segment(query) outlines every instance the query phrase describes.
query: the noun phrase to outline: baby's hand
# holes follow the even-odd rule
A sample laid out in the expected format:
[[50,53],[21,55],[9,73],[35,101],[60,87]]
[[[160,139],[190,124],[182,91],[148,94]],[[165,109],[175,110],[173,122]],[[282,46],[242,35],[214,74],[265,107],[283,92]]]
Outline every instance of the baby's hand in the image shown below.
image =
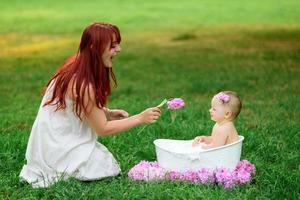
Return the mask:
[[201,143],[201,147],[204,149],[208,149],[212,147],[210,145],[212,144]]
[[202,143],[204,143],[204,136],[197,136],[194,140],[192,144],[193,147],[200,145]]

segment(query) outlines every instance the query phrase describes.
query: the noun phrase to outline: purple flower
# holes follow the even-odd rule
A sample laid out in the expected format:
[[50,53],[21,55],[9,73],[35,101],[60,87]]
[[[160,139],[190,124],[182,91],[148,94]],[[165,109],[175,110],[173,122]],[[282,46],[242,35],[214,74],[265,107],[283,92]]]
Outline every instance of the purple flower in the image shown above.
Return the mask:
[[179,109],[185,105],[185,101],[184,103],[183,99],[179,98],[175,98],[169,101],[167,101],[168,109],[175,110]]
[[168,173],[169,177],[170,180],[173,181],[179,180],[183,179],[183,176],[180,172],[176,171],[172,171],[174,170],[171,171]]
[[235,180],[237,183],[244,184],[250,182],[251,178],[251,173],[248,172],[248,171],[241,169],[243,170],[238,170],[234,172]]
[[230,96],[224,93],[225,92],[221,92],[217,94],[217,98],[224,103],[228,103],[230,100]]
[[205,183],[210,183],[214,182],[214,172],[211,170],[206,168],[202,168],[202,169],[198,171],[198,173],[199,181],[204,184]]
[[155,162],[141,161],[140,163],[136,165],[131,169],[129,170],[128,175],[132,180],[142,180],[146,181],[159,180],[163,180],[165,177],[166,172],[165,169],[161,168],[157,162]]
[[149,169],[145,171],[146,173],[144,175],[144,180],[147,181],[151,181],[164,180],[166,175],[166,171],[162,168],[158,167],[149,167],[151,168],[147,168]]
[[195,171],[189,171],[191,170],[187,171],[184,173],[183,174],[183,180],[196,183],[197,182],[199,181],[198,173]]
[[227,181],[222,184],[225,189],[230,189],[234,187],[235,185],[235,184],[234,180],[231,179]]
[[216,182],[221,185],[225,187],[223,188],[229,189],[233,187],[234,187],[235,183],[235,178],[233,173],[229,170],[223,167],[219,167],[221,168],[216,169],[215,174]]
[[243,161],[239,161],[239,163],[237,165],[235,170],[237,171],[240,170],[246,170],[248,173],[253,174],[254,174],[256,170],[254,165],[250,163],[250,162],[246,160],[241,160]]
[[143,167],[137,165],[135,166],[131,169],[130,170],[128,173],[129,178],[133,180],[143,180],[144,174],[145,171]]
[[194,183],[200,183],[204,184],[211,183],[216,183],[223,186],[226,189],[230,189],[239,184],[241,185],[247,183],[251,182],[251,176],[255,171],[255,166],[248,161],[247,160],[243,160],[238,163],[234,171],[230,171],[229,169],[222,167],[218,168],[214,171],[207,168],[203,168],[199,170],[182,172],[174,170],[167,170],[161,167],[158,162],[151,162],[143,160],[139,163],[129,170],[128,175],[131,180],[138,181],[156,181],[160,180],[181,181],[186,181]]

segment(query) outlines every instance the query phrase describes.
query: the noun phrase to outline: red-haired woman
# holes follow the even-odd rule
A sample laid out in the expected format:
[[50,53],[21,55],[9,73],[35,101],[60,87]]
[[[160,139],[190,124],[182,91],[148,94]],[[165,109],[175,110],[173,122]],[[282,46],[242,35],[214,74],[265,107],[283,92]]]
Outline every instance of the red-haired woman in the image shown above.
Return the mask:
[[78,53],[70,58],[63,64],[49,81],[40,107],[35,121],[33,125],[28,143],[26,154],[27,164],[24,165],[19,178],[28,182],[34,187],[47,187],[59,180],[74,177],[80,180],[96,180],[111,176],[115,176],[119,174],[120,168],[117,162],[105,146],[97,142],[97,135],[106,136],[119,133],[138,125],[152,123],[156,121],[160,116],[160,109],[155,107],[147,109],[139,114],[129,117],[127,112],[123,110],[109,110],[106,106],[108,97],[111,93],[111,82],[117,83],[112,70],[112,63],[113,59],[121,50],[120,46],[121,38],[119,30],[116,26],[106,23],[93,23],[86,28],[82,35]]

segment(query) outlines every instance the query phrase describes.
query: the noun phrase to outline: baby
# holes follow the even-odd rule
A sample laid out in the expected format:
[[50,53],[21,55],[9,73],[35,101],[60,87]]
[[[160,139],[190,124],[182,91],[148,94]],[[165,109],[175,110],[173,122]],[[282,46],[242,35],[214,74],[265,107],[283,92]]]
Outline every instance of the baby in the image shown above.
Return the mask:
[[211,116],[211,119],[216,122],[212,130],[211,136],[197,136],[193,142],[193,146],[201,145],[205,149],[219,147],[228,144],[232,143],[238,140],[238,134],[236,129],[234,125],[234,119],[239,115],[242,105],[241,101],[239,97],[235,92],[231,91],[224,91],[219,93],[214,96],[211,102],[211,107],[209,111]]

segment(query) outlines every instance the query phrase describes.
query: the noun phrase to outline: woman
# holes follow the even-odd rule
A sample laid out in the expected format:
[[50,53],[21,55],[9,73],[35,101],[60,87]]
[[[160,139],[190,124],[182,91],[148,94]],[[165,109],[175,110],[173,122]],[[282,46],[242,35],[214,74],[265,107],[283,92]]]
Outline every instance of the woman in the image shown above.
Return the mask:
[[20,174],[21,179],[26,181],[34,187],[47,187],[61,179],[66,179],[69,177],[74,177],[80,180],[96,180],[111,176],[119,175],[120,169],[118,164],[111,153],[101,144],[97,142],[97,135],[106,136],[119,133],[138,125],[153,123],[160,117],[160,112],[159,108],[149,108],[139,114],[129,117],[127,112],[123,110],[109,110],[106,106],[108,97],[111,93],[111,81],[116,85],[116,80],[112,70],[113,59],[121,50],[120,46],[121,38],[119,30],[116,26],[106,23],[93,23],[85,29],[82,35],[79,50],[77,54],[71,57],[63,64],[49,81],[35,121],[33,125],[28,143],[26,154],[27,163],[23,167]]

